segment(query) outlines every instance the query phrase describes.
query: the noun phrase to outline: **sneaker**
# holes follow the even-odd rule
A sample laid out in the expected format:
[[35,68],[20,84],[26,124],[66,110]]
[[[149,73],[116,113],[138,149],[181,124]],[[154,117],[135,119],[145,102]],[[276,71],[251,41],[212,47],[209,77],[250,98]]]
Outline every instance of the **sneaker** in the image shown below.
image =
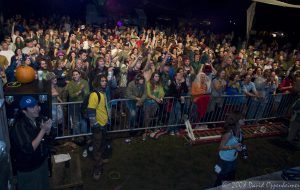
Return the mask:
[[197,124],[195,128],[195,129],[200,130],[207,130],[208,129],[208,125],[199,125]]
[[196,129],[200,129],[202,127],[198,124],[193,128]]
[[149,137],[153,138],[157,137],[156,136],[160,131],[161,130],[157,129],[155,131],[149,134]]
[[127,138],[126,140],[125,138],[125,143],[130,143],[131,141],[131,139]]
[[84,149],[83,153],[82,154],[82,155],[85,159],[88,155],[87,149]]
[[171,131],[170,134],[171,136],[175,136],[175,132],[173,131]]
[[142,136],[142,140],[145,141],[146,141],[147,135],[147,133],[144,133]]
[[93,173],[93,179],[95,180],[99,180],[102,174],[101,170],[99,169],[95,169]]
[[91,153],[93,150],[93,146],[89,146],[88,149]]
[[103,159],[102,160],[103,165],[104,164],[109,163],[109,159],[107,158]]
[[263,127],[260,127],[259,131],[262,133],[266,133],[267,131],[267,130],[265,126],[261,126]]

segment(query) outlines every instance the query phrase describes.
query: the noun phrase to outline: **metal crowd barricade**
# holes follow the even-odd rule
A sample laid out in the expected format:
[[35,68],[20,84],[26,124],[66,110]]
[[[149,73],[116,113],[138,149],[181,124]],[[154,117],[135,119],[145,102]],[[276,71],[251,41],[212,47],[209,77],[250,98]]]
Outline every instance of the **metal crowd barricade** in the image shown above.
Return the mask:
[[70,138],[82,136],[91,135],[91,131],[90,127],[88,123],[88,119],[84,118],[83,117],[81,113],[81,106],[82,102],[65,102],[63,103],[53,103],[52,106],[52,116],[54,132],[56,136],[56,139]]
[[[148,99],[140,107],[135,100],[129,99],[115,99],[110,101],[108,106],[109,110],[110,126],[108,130],[109,133],[123,132],[143,130],[151,130],[164,128],[168,130],[175,130],[179,129],[185,125],[183,117],[187,115],[192,127],[204,127],[208,125],[217,126],[225,121],[227,114],[233,111],[238,111],[244,115],[246,123],[256,122],[260,120],[277,119],[275,118],[289,117],[291,113],[291,107],[297,97],[291,94],[278,94],[276,95],[269,95],[263,98],[254,98],[241,95],[215,97],[211,96],[207,96],[202,100],[198,100],[189,96],[185,96],[184,100],[171,97],[165,97],[162,103],[158,104],[152,100]],[[66,102],[64,103],[54,103],[52,112],[56,112],[62,108],[63,112],[63,121],[58,121],[58,115],[53,113],[54,127],[58,139],[89,135],[91,135],[91,130],[87,120],[81,116],[81,102]]]

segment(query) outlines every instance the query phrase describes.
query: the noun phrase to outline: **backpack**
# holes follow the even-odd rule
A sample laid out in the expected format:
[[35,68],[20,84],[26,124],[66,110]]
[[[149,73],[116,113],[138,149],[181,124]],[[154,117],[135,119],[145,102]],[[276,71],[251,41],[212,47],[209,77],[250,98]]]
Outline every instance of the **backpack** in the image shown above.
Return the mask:
[[100,104],[101,96],[100,97],[100,92],[96,91],[93,91],[87,96],[86,96],[81,105],[81,114],[83,118],[87,119],[89,118],[88,116],[88,112],[87,110],[89,101],[90,95],[94,92],[97,94],[98,98],[98,104]]

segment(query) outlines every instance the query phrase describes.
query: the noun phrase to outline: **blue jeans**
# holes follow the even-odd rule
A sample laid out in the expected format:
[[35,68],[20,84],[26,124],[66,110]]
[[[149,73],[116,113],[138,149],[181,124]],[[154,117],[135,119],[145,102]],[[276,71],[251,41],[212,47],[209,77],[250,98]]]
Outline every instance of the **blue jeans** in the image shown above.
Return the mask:
[[[175,125],[180,123],[181,119],[182,112],[181,109],[181,103],[176,100],[174,100],[173,103],[168,124],[171,125]],[[176,131],[174,132],[178,131],[178,126],[171,126],[173,127],[169,127],[168,131]]]
[[249,103],[248,108],[247,118],[250,119],[259,119],[263,117],[263,115],[265,108],[267,104],[267,101],[264,99],[254,100],[256,99],[251,98]]
[[69,110],[69,114],[68,115],[72,122],[71,123],[72,131],[73,129],[73,134],[83,134],[88,132],[87,126],[87,122],[85,118],[82,117],[81,112],[81,105],[79,104],[76,104],[68,106]]
[[153,123],[156,118],[154,118],[157,112],[159,107],[157,103],[153,100],[146,100],[144,104],[144,127],[150,127],[151,123],[152,125]]
[[221,169],[220,173],[217,173],[217,178],[215,182],[214,187],[218,186],[222,184],[222,181],[233,181],[235,178],[235,174],[237,162],[237,160],[231,161],[227,161],[220,159],[219,160],[217,164]]
[[131,129],[134,128],[141,123],[142,117],[141,119],[141,114],[139,114],[142,110],[142,106],[138,106],[136,105],[136,101],[132,100],[130,100],[126,102],[126,105],[128,109],[129,113],[129,126]]

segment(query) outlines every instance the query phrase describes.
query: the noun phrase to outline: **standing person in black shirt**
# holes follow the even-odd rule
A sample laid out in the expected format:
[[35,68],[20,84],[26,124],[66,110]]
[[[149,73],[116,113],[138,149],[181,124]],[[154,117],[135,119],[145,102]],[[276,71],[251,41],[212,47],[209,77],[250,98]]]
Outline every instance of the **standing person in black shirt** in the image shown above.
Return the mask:
[[174,80],[171,81],[169,86],[169,90],[167,92],[167,97],[172,97],[174,98],[168,100],[168,105],[167,103],[166,109],[168,125],[173,125],[168,130],[171,135],[178,134],[178,126],[175,125],[181,122],[180,121],[182,115],[185,98],[184,97],[188,92],[188,87],[185,81],[185,79],[182,73],[178,70],[176,74],[175,75]]
[[51,129],[52,124],[52,120],[43,121],[40,116],[40,107],[38,104],[37,100],[30,96],[23,96],[20,101],[20,105],[21,113],[17,116],[15,125],[11,129],[10,133],[12,162],[15,169],[17,173],[17,185],[19,190],[49,190],[48,175],[48,164],[47,160],[49,153],[49,146],[48,135]]

